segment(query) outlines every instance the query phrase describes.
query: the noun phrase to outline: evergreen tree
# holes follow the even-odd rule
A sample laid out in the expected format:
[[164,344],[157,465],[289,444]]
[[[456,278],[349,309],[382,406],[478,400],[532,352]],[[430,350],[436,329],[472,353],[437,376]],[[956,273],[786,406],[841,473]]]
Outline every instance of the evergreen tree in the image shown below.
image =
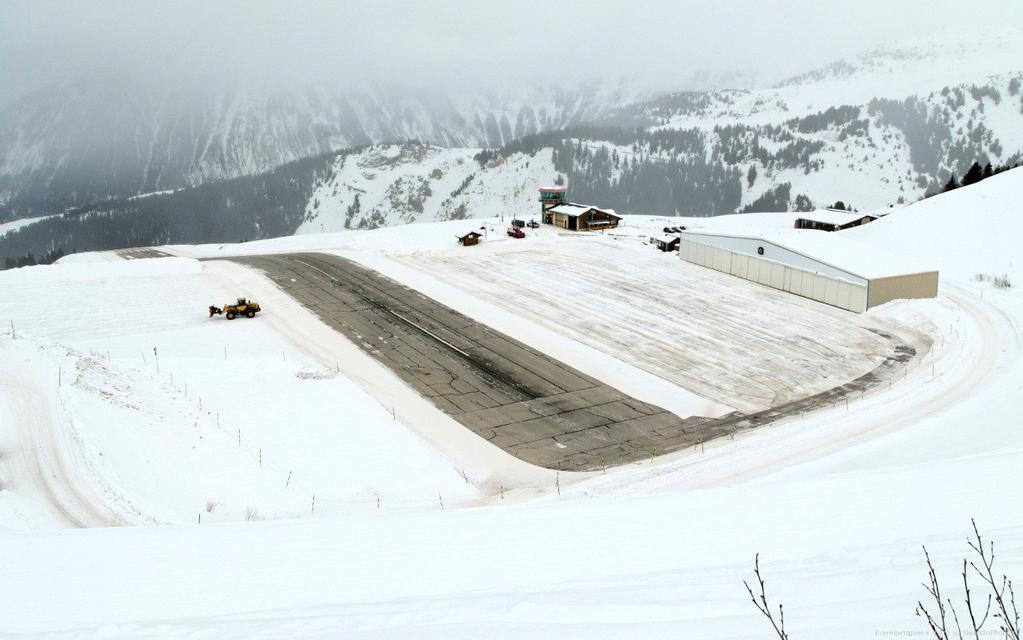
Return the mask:
[[985,166],[983,170],[983,178],[987,178],[993,176],[993,170],[992,166],[989,161]]
[[953,173],[948,181],[943,188],[943,192],[947,192],[956,189],[960,186],[958,182],[954,173]]
[[977,183],[982,180],[984,176],[982,168],[978,162],[973,162],[969,169],[962,179],[961,186],[965,186]]
[[757,177],[757,171],[755,165],[750,165],[749,169],[747,173],[747,179],[748,187],[751,188],[755,182]]

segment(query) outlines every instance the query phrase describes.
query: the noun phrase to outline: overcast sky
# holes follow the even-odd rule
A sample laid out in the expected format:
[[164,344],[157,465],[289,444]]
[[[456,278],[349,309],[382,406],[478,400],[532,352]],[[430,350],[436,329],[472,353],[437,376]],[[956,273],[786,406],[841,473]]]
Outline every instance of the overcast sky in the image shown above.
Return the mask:
[[406,2],[371,0],[287,2],[235,1],[71,1],[63,2],[0,0],[0,107],[47,82],[131,73],[175,86],[194,85],[237,76],[276,83],[305,81],[461,84],[471,86],[539,81],[545,77],[592,77],[638,73],[668,85],[686,80],[696,71],[749,73],[772,80],[813,68],[893,40],[955,26],[1023,24],[1023,0],[990,0],[984,3],[902,0],[756,0],[592,1],[560,0],[534,2],[499,0]]

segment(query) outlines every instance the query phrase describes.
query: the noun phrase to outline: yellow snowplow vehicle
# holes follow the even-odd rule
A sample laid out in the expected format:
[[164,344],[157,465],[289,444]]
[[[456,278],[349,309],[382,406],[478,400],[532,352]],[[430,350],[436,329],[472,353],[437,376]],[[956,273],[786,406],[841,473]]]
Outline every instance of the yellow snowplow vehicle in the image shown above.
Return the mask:
[[218,307],[211,305],[209,309],[210,316],[222,314],[229,320],[233,320],[236,316],[243,315],[249,318],[253,318],[257,312],[262,311],[259,303],[240,296],[235,304],[225,304],[223,308]]

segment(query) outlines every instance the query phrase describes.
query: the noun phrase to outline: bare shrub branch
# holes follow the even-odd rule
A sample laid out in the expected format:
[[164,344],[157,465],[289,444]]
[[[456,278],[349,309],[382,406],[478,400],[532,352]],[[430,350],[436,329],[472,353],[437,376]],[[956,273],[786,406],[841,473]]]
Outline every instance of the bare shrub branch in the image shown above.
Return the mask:
[[742,581],[746,588],[752,601],[757,608],[768,620],[771,624],[777,636],[780,640],[788,640],[788,636],[785,630],[783,605],[779,603],[778,608],[779,620],[776,622],[771,612],[771,609],[766,596],[765,583],[759,568],[759,554],[756,554],[754,568],[755,574],[759,587],[760,595],[756,596],[749,584],[746,580]]
[[[989,619],[998,620],[999,629],[1007,640],[1020,640],[1020,616],[1016,605],[1012,581],[1004,574],[998,579],[994,570],[995,553],[993,541],[985,543],[974,520],[970,519],[974,536],[966,541],[978,558],[974,561],[964,560],[961,573],[965,595],[965,602],[974,639],[980,640],[982,629]],[[955,630],[960,640],[964,638],[957,612],[951,600],[942,598],[939,583],[934,566],[925,547],[924,552],[928,569],[928,583],[922,584],[933,602],[931,610],[918,600],[916,614],[924,618],[936,640],[950,640],[947,616],[949,612],[955,623]],[[969,568],[987,585],[986,601],[983,608],[983,614],[978,617],[980,610],[979,603],[975,601],[969,582]]]

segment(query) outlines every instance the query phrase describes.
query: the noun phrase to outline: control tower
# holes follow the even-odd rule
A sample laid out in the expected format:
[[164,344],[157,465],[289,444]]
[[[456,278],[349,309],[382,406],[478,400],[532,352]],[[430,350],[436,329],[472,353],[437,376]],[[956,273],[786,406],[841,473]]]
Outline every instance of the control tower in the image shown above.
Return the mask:
[[549,209],[567,202],[567,187],[563,186],[557,186],[555,187],[542,187],[539,189],[540,195],[539,200],[541,204],[541,221],[547,224],[551,224],[550,215],[547,213]]

